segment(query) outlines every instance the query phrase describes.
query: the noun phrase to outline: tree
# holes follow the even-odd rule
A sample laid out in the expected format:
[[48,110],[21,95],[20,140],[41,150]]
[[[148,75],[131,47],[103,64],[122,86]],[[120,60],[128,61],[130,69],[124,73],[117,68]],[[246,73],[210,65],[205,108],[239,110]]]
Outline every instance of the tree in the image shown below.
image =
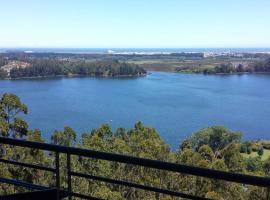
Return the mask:
[[207,198],[215,200],[224,200],[219,194],[213,191],[210,191],[206,193],[206,198]]
[[183,140],[183,141],[180,145],[179,147],[181,149],[179,150],[190,149],[192,148],[192,145],[190,139],[187,139]]
[[19,117],[18,117],[20,113],[27,114],[28,110],[27,106],[21,102],[20,98],[14,94],[8,93],[4,93],[0,101],[0,131],[2,135],[7,137],[11,136],[15,138],[20,138],[27,135],[28,124],[25,120]]
[[14,122],[12,126],[11,127],[12,131],[13,129],[13,137],[16,138],[22,138],[23,136],[27,136],[28,130],[28,126],[27,122],[24,119],[17,117],[14,120]]
[[223,149],[222,154],[224,158],[225,163],[229,170],[229,171],[236,172],[242,172],[244,171],[243,158],[241,154],[240,153],[239,145],[238,145],[235,143],[230,143],[230,144],[226,146],[227,147]]
[[258,151],[259,152],[257,152],[260,157],[263,155],[264,151],[263,147],[260,147]]
[[224,64],[225,63],[221,64],[215,67],[215,73],[230,73],[234,72],[235,69],[234,68],[232,64],[233,63],[228,63]]
[[[207,178],[199,177],[194,178],[196,179],[195,184],[196,189],[195,194],[198,196],[205,196],[207,192],[211,190],[212,184],[211,180]],[[207,160],[200,160],[197,164],[197,166],[205,168],[209,168],[211,164],[211,162]]]
[[214,157],[214,154],[212,149],[208,145],[204,145],[200,147],[198,151],[199,154],[200,152],[200,154],[205,160],[212,161]]
[[263,169],[266,176],[270,176],[270,156],[264,163],[263,165]]
[[9,125],[6,121],[6,120],[0,117],[0,135],[4,137],[7,137],[8,136],[9,126]]
[[65,146],[73,146],[75,144],[76,140],[76,133],[71,127],[67,126],[65,126],[63,131],[57,131],[57,129],[51,137],[51,142],[54,144]]
[[240,153],[247,153],[247,146],[244,144],[242,144],[240,148]]
[[[51,166],[52,161],[48,155],[42,150],[24,147],[15,146],[7,149],[7,153],[6,157],[10,160],[38,165],[45,166]],[[19,167],[17,166],[12,166],[14,167],[9,167],[9,171],[14,179],[22,180],[30,183],[51,185],[54,183],[53,176],[54,175],[49,172],[41,170],[34,170],[30,168]],[[28,140],[31,141],[40,142],[44,142],[44,138],[43,140],[40,130],[36,129],[28,132],[27,137]],[[18,187],[19,193],[23,191],[19,188]]]
[[43,58],[36,58],[27,60],[31,66],[24,68],[13,68],[10,72],[10,77],[13,78],[27,77],[48,76],[66,75],[71,74],[76,74],[94,76],[123,76],[127,75],[130,76],[134,76],[146,74],[146,71],[141,67],[135,64],[123,62],[116,60],[105,60],[92,62],[88,62],[77,60],[73,62],[64,61],[53,58],[41,57]]
[[9,77],[8,76],[8,74],[4,69],[3,71],[0,67],[0,79],[5,78]]
[[1,67],[2,66],[4,65],[7,64],[7,60],[2,56],[0,54],[0,69]]
[[244,66],[241,64],[239,64],[236,68],[236,72],[244,72]]
[[245,163],[246,167],[245,167],[247,171],[252,172],[255,174],[256,174],[262,171],[262,162],[260,157],[256,157],[254,158],[250,157],[250,158],[245,159]]
[[251,154],[253,150],[252,148],[253,146],[253,142],[251,141],[246,141],[242,144],[241,145],[240,152],[243,153]]
[[233,142],[240,142],[241,138],[241,133],[231,131],[223,126],[212,126],[210,127],[201,129],[198,131],[192,134],[192,135],[189,139],[191,143],[191,147],[196,151],[198,151],[201,146],[204,145],[209,145],[212,149],[214,151],[220,150],[224,148],[227,145]]
[[142,122],[136,122],[135,127],[127,132],[128,138],[129,136],[128,144],[130,147],[133,155],[146,158],[150,158],[154,159],[155,158],[159,160],[167,160],[170,149],[168,145],[162,140],[159,134],[156,129],[149,127],[144,126]]

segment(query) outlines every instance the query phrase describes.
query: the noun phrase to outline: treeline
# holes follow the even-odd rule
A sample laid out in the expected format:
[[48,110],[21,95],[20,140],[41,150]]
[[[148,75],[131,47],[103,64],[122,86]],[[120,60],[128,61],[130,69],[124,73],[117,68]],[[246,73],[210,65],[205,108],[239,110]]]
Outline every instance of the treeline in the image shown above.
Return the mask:
[[7,61],[4,57],[0,55],[0,69],[1,67],[1,66],[5,65],[7,62]]
[[4,57],[0,55],[0,74],[0,78],[3,78],[7,77],[7,73],[3,70],[1,68],[3,66],[7,63],[7,61]]
[[72,62],[68,61],[61,61],[54,59],[47,59],[41,58],[43,59],[35,59],[31,61],[31,67],[21,68],[13,68],[10,72],[10,78],[33,77],[57,76],[60,75],[77,75],[100,76],[135,76],[147,74],[145,70],[137,65],[123,62],[120,62],[116,60],[91,62],[77,61]]
[[142,75],[146,74],[146,71],[142,68],[135,64],[132,64],[124,62],[120,62],[116,60],[111,60],[113,61],[102,61],[83,63],[76,63],[72,65],[70,69],[71,73],[76,74],[84,75],[103,76],[127,76],[132,75],[130,76]]
[[214,67],[207,67],[207,68],[199,66],[183,66],[177,67],[176,66],[175,71],[180,72],[190,72],[195,73],[214,74],[222,74],[241,73],[269,73],[270,71],[270,58],[267,59],[259,62],[251,63],[247,65],[242,64],[234,65],[231,62],[225,63],[220,64]]
[[15,68],[11,69],[10,74],[10,78],[19,78],[26,77],[51,76],[64,75],[63,72],[63,62],[55,61],[57,60],[47,59],[36,59],[32,61],[31,60],[31,65],[30,67],[22,68]]
[[[263,176],[270,176],[270,159],[262,160],[262,155],[264,155],[264,150],[261,144],[253,142],[241,142],[241,133],[232,131],[222,126],[214,126],[202,129],[192,134],[192,136],[181,142],[178,149],[174,151],[170,149],[169,145],[164,142],[155,128],[148,127],[139,122],[132,129],[128,130],[123,128],[119,128],[114,132],[108,124],[103,124],[100,127],[84,133],[79,138],[74,130],[70,126],[65,126],[63,130],[56,130],[51,137],[51,143],[59,145],[79,147],[123,154],[159,160],[214,169],[232,172],[253,174]],[[266,198],[266,189],[257,187],[204,178],[158,170],[118,163],[72,156],[72,170],[95,175],[99,175],[120,180],[128,181],[173,190],[185,192],[189,194],[221,200],[229,200],[233,199],[242,200],[257,200]],[[41,132],[37,129],[33,130],[29,130],[27,122],[22,117],[23,114],[27,114],[28,110],[26,105],[21,102],[20,98],[13,94],[4,94],[0,99],[0,135],[3,137],[9,137],[33,141],[44,142]],[[74,178],[72,181],[74,188],[73,192],[91,195],[105,199],[123,200],[126,199],[132,200],[139,199],[173,200],[177,199],[166,195],[159,195],[155,193],[132,188],[125,187],[84,179]],[[26,148],[4,145],[0,145],[0,158],[50,167],[54,167],[54,155],[43,151]],[[8,178],[23,180],[31,183],[52,186],[56,183],[52,173],[4,164],[0,162],[0,176]],[[60,158],[62,188],[66,186],[66,157],[62,154]],[[25,191],[23,189],[10,185],[0,184],[0,194],[19,192]],[[248,152],[258,152],[256,157],[246,157],[242,154],[249,155]]]
[[214,68],[203,69],[203,71],[202,72],[207,74],[218,73],[241,73],[246,72],[251,73],[268,72],[266,73],[270,72],[270,59],[266,59],[265,61],[258,62],[251,64],[247,65],[249,66],[244,67],[244,65],[240,64],[236,65],[238,66],[233,66],[233,64],[231,63],[223,64],[219,65]]
[[0,68],[0,79],[2,79],[8,77],[8,76],[7,72]]

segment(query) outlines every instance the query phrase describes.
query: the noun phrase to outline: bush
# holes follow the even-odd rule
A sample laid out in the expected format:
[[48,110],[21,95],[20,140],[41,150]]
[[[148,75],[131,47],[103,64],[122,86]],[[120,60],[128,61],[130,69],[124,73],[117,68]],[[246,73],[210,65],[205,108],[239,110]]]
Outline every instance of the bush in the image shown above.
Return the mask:
[[[240,148],[240,152],[243,153],[251,154],[253,150],[254,144],[253,146],[253,142],[249,141],[247,141],[243,143]],[[243,151],[245,152],[242,152]]]
[[270,150],[270,144],[263,144],[263,148],[266,149]]
[[264,152],[264,150],[262,146],[258,151],[259,152],[257,152],[259,156],[262,156]]
[[251,147],[247,147],[247,154],[251,154],[252,152],[252,148]]
[[257,172],[261,170],[262,168],[262,162],[259,162],[262,160],[258,157],[254,157],[256,158],[249,158],[245,160],[246,169],[251,172]]
[[252,144],[252,151],[254,152],[258,152],[261,146],[261,145],[254,142]]
[[244,144],[242,144],[240,148],[240,153],[247,153],[247,146]]

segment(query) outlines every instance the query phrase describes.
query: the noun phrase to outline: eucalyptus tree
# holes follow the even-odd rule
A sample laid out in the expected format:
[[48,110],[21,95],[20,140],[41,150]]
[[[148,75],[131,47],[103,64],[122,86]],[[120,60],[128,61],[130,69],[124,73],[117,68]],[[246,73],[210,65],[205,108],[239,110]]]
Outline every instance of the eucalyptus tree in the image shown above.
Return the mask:
[[19,97],[14,94],[10,93],[7,93],[3,94],[0,100],[0,131],[1,135],[6,137],[21,138],[25,136],[27,136],[28,125],[26,121],[22,118],[21,119],[20,114],[27,114],[28,110],[27,106],[23,103],[21,101]]

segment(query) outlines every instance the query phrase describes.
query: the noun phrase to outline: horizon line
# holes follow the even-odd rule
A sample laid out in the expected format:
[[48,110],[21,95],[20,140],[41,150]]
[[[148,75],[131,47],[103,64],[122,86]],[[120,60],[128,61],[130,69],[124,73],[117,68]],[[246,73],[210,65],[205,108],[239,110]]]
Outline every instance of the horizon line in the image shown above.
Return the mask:
[[269,48],[270,50],[270,46],[268,47],[60,47],[62,46],[56,47],[49,47],[44,46],[38,47],[23,46],[19,47],[12,47],[14,46],[8,47],[1,47],[0,45],[0,49],[21,49],[25,48],[38,49],[240,49],[267,49]]

